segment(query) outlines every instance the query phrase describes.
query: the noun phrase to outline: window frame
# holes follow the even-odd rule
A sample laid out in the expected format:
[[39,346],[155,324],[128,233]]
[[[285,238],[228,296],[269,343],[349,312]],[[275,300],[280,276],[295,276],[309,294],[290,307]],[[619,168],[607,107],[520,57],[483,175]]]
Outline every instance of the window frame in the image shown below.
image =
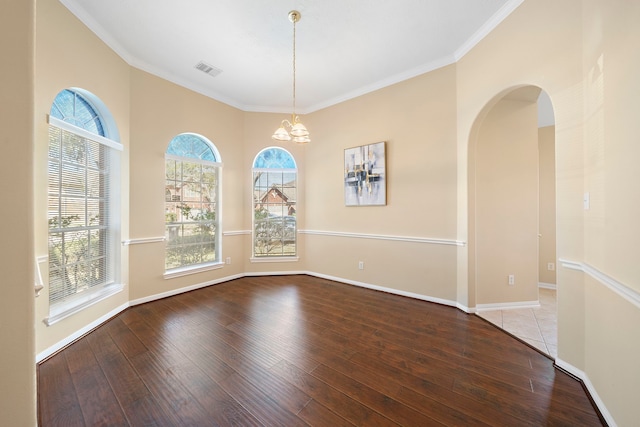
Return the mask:
[[[252,222],[251,239],[252,249],[250,262],[254,263],[285,262],[299,261],[298,234],[298,195],[298,170],[297,165],[293,156],[289,151],[281,147],[275,146],[263,148],[256,156],[252,164],[251,175],[252,188],[251,191],[251,214]],[[258,254],[256,250],[257,228],[257,221],[256,214],[259,205],[264,205],[259,196],[263,193],[266,195],[273,190],[267,184],[265,192],[256,187],[256,173],[294,174],[293,181],[287,181],[287,183],[293,182],[296,194],[296,198],[294,206],[295,212],[293,215],[281,215],[282,219],[281,232],[281,243],[283,250],[283,254]],[[286,154],[288,163],[289,159],[294,167],[272,167],[269,165],[260,165],[265,167],[256,167],[256,164],[262,163],[261,156],[270,150],[276,150]],[[285,237],[286,224],[292,216],[295,220],[293,226],[293,242],[294,254],[284,254]],[[286,205],[281,204],[280,212],[284,212]],[[284,166],[281,164],[274,164],[274,166]],[[281,185],[286,184],[283,179]],[[283,193],[285,189],[281,189],[280,192]],[[269,209],[266,209],[268,215]]]
[[[222,174],[223,165],[218,151],[214,144],[204,136],[194,133],[187,132],[179,134],[172,138],[165,151],[165,242],[165,271],[163,277],[169,279],[211,270],[222,268],[224,264],[222,260],[221,202]],[[216,183],[215,188],[215,199],[208,202],[215,206],[214,212],[215,216],[213,220],[191,221],[172,221],[173,224],[201,224],[213,223],[215,228],[215,235],[212,241],[215,248],[215,260],[189,264],[184,264],[171,268],[167,268],[168,256],[170,243],[169,234],[169,222],[167,221],[168,207],[168,203],[176,203],[183,200],[174,199],[174,195],[168,190],[167,183],[169,179],[167,175],[167,165],[170,160],[175,161],[214,167]],[[198,139],[210,149],[215,161],[207,160],[195,157],[190,157],[167,153],[171,148],[171,143],[178,137],[183,135],[189,135]],[[167,200],[167,190],[172,196],[172,200]]]
[[[49,326],[86,308],[122,291],[125,287],[121,280],[120,215],[120,159],[123,146],[119,141],[110,138],[106,135],[118,135],[117,129],[107,108],[98,98],[86,91],[76,88],[60,91],[52,104],[52,108],[60,95],[65,91],[73,92],[74,99],[79,98],[95,113],[94,120],[100,121],[98,128],[104,135],[99,135],[51,115],[47,116],[50,139],[52,131],[61,131],[60,140],[64,137],[64,132],[79,139],[86,146],[91,143],[99,143],[99,150],[108,158],[109,164],[106,170],[106,180],[100,183],[100,194],[106,192],[104,199],[88,195],[88,189],[83,189],[85,195],[74,197],[78,201],[82,200],[85,207],[90,201],[101,200],[97,203],[107,206],[100,208],[100,222],[105,221],[104,225],[98,226],[88,224],[65,231],[65,227],[47,227],[47,240],[48,252],[52,250],[51,239],[56,234],[62,235],[73,230],[86,231],[90,237],[91,230],[99,230],[100,239],[104,239],[104,266],[100,268],[103,281],[92,285],[89,280],[81,279],[80,284],[76,283],[76,291],[51,300],[51,271],[59,271],[61,266],[52,266],[52,258],[48,255],[48,268],[49,316],[43,320]],[[60,172],[50,169],[53,164],[62,172],[65,162],[62,158],[50,157],[50,147],[48,147],[47,181]],[[56,187],[57,191],[50,193],[50,183],[47,184],[47,197],[56,197],[61,198],[65,196],[63,182],[59,181]],[[90,252],[89,245],[81,263],[90,263],[94,256]],[[47,201],[47,217],[56,212],[59,219],[62,215],[61,207],[52,212]],[[85,175],[93,168],[78,165]],[[66,270],[71,264],[65,262],[61,271]],[[82,185],[86,186],[90,183],[83,180]]]

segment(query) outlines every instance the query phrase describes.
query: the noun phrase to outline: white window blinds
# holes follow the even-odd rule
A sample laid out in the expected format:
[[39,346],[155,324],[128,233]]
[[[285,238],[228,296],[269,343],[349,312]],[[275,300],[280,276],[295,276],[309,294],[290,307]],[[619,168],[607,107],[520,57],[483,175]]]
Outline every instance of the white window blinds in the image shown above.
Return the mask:
[[114,217],[112,206],[112,168],[117,162],[118,150],[123,149],[121,144],[51,117],[49,117],[48,194],[49,298],[52,307],[60,302],[72,300],[79,295],[91,290],[100,290],[115,281],[115,267],[118,235],[115,228],[118,222]]

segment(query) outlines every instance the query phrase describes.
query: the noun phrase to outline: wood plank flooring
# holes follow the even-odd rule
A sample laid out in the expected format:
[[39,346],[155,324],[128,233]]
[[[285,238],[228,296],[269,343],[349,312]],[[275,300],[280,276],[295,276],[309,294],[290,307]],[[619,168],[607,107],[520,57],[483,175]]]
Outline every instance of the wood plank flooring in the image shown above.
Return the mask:
[[449,307],[360,288],[308,276],[247,277],[134,307],[128,309],[38,366],[38,401],[40,426],[429,426],[436,425],[457,426],[599,426],[603,424],[579,382],[553,367],[554,362],[480,318]]

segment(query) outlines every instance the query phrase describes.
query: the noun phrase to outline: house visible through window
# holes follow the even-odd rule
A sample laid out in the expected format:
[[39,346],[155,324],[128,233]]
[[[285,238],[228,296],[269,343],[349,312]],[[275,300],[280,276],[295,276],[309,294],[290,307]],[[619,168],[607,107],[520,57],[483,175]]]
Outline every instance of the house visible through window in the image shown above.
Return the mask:
[[253,166],[253,255],[257,258],[282,257],[291,257],[297,255],[297,170],[295,162],[291,154],[281,148],[271,147],[260,152],[255,159]]
[[214,145],[200,135],[185,133],[177,136],[170,142],[166,154],[165,213],[165,225],[166,247],[165,267],[167,271],[205,265],[220,262],[219,201],[219,182],[220,158]]
[[[118,282],[119,248],[119,223],[118,200],[114,197],[118,192],[113,188],[119,184],[117,172],[119,165],[119,152],[123,149],[119,142],[109,138],[109,124],[104,121],[96,104],[106,110],[99,100],[85,91],[65,89],[57,95],[50,110],[49,124],[48,179],[48,247],[50,313],[49,324],[84,306],[106,297],[123,288]],[[112,124],[110,134],[118,134]]]

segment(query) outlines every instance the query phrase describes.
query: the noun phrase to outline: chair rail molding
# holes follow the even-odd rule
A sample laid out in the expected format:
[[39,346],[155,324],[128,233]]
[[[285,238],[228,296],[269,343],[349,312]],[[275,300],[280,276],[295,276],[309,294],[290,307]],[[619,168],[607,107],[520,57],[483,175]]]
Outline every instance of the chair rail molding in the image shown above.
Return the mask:
[[450,239],[405,236],[383,235],[345,232],[314,230],[299,230],[300,234],[316,235],[325,236],[351,238],[369,239],[418,243],[432,244],[454,246],[465,246],[467,242],[458,240]]
[[594,267],[586,263],[579,262],[563,259],[559,259],[560,263],[564,267],[572,270],[581,271],[587,274],[599,282],[612,290],[629,302],[633,304],[638,308],[640,308],[640,292],[635,290],[607,275]]
[[166,240],[165,236],[160,236],[162,237],[139,238],[124,240],[122,241],[122,245],[125,246],[141,244],[154,243],[163,242]]

